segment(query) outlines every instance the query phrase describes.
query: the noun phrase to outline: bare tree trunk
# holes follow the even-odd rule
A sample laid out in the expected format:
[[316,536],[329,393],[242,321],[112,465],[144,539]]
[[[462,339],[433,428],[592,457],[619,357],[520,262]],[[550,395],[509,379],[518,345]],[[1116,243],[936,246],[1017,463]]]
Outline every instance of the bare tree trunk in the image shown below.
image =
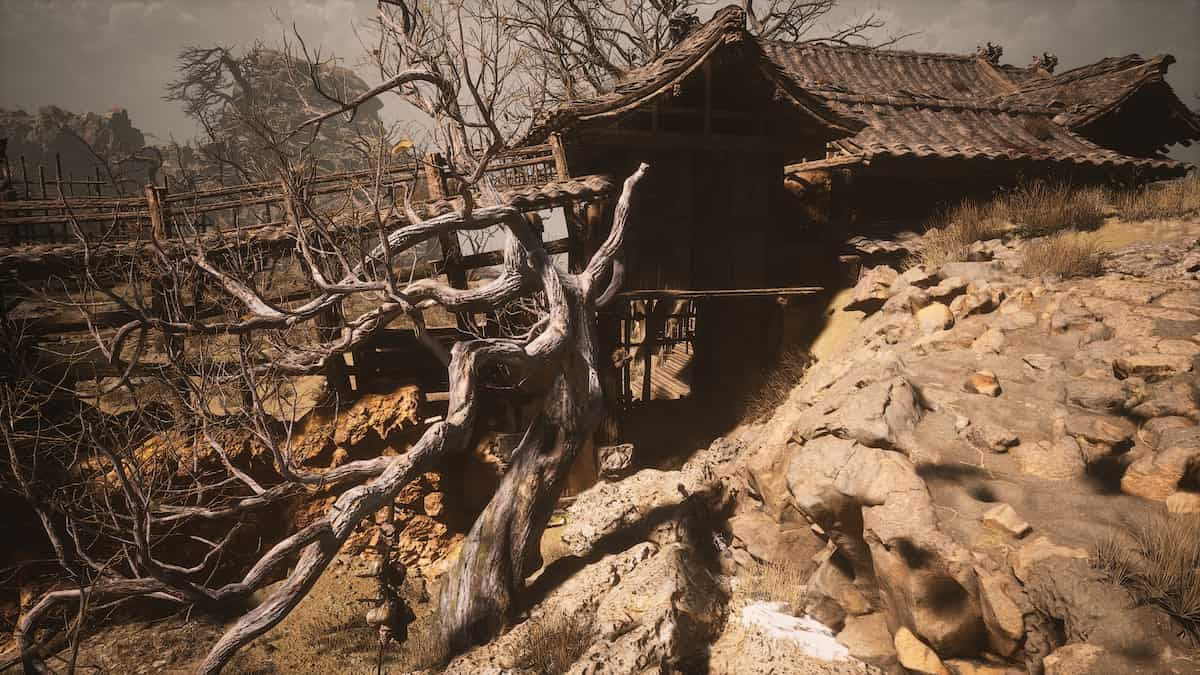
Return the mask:
[[566,360],[544,399],[544,407],[529,426],[498,489],[468,535],[454,566],[449,571],[439,602],[440,631],[452,654],[489,640],[505,627],[515,598],[523,591],[525,578],[540,566],[540,540],[578,451],[583,448],[599,423],[603,402],[596,365],[596,315],[594,303],[570,285],[565,290],[572,312],[571,348],[562,357]]

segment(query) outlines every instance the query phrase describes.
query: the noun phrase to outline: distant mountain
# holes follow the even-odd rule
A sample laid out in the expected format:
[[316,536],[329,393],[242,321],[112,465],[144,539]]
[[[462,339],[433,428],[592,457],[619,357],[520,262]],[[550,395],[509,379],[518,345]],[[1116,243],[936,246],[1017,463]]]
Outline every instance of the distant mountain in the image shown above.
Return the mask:
[[127,110],[119,109],[100,114],[89,112],[78,114],[53,106],[45,106],[33,114],[22,110],[0,109],[0,138],[7,138],[7,155],[14,180],[21,181],[21,158],[24,157],[28,179],[36,184],[38,180],[38,167],[44,167],[46,178],[53,181],[56,174],[56,154],[60,160],[64,179],[73,176],[77,179],[92,178],[107,162],[119,176],[130,181],[145,181],[159,164],[152,153],[147,153],[144,133],[132,124]]

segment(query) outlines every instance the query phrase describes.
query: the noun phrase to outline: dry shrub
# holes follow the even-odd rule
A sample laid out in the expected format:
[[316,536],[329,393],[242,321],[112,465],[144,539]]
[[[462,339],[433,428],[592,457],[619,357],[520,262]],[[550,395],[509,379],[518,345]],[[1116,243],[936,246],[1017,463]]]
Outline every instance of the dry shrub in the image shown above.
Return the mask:
[[813,362],[813,358],[805,349],[791,348],[782,353],[776,363],[764,371],[757,386],[751,386],[750,392],[743,401],[743,414],[746,419],[756,421],[764,418],[773,413],[799,383]]
[[1026,242],[1023,247],[1022,272],[1027,276],[1037,278],[1045,274],[1051,274],[1063,278],[1093,276],[1102,272],[1103,249],[1094,237],[1073,232],[1062,232]]
[[995,206],[1000,216],[1013,223],[1020,234],[1028,237],[1044,235],[1065,230],[1090,230],[1099,227],[1104,221],[1109,195],[1104,188],[1094,186],[1074,187],[1067,183],[1050,183],[1038,181],[1023,184],[1014,191],[995,200]]
[[918,261],[931,269],[935,269],[946,263],[967,260],[971,244],[998,237],[1004,233],[1007,223],[998,201],[981,202],[972,200],[965,200],[955,206],[937,211],[927,224],[929,231],[924,237],[923,246],[917,256]]
[[809,575],[804,567],[794,560],[784,560],[778,563],[766,562],[758,564],[748,576],[743,579],[748,583],[743,587],[748,598],[757,600],[786,602],[791,612],[798,615],[804,611],[807,603],[807,583]]
[[591,617],[586,615],[574,616],[545,616],[530,620],[522,641],[518,643],[515,663],[518,667],[545,675],[557,675],[567,672],[572,665],[582,657],[592,642]]
[[1200,175],[1194,175],[1179,180],[1145,186],[1141,189],[1120,191],[1113,195],[1113,205],[1124,220],[1141,220],[1178,218],[1200,213]]
[[1179,622],[1194,637],[1200,637],[1200,516],[1189,514],[1158,514],[1111,532],[1097,543],[1093,551],[1092,562],[1095,567],[1105,573],[1111,581],[1126,588],[1141,602],[1156,605]]
[[437,612],[428,612],[409,625],[407,638],[395,647],[395,661],[387,664],[400,672],[430,671],[439,672],[449,660],[449,653],[444,640],[439,634],[436,623]]

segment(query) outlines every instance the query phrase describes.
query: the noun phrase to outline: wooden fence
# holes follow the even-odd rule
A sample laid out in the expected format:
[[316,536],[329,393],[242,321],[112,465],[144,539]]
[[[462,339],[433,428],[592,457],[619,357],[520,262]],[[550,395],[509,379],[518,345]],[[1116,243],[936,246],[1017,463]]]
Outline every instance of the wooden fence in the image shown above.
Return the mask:
[[[167,235],[190,235],[218,227],[251,228],[284,224],[283,193],[279,183],[271,181],[173,193],[164,185],[146,187],[146,194],[131,197],[102,195],[101,180],[62,179],[60,167],[54,180],[46,180],[44,167],[39,167],[40,180],[32,185],[26,176],[15,190],[16,200],[0,202],[0,245],[73,242],[81,231],[85,237],[114,241],[138,238],[150,219],[150,201],[156,199],[161,206]],[[314,176],[305,187],[309,197],[330,200],[344,196],[352,200],[356,191],[380,188],[388,204],[400,204],[411,188],[414,200],[435,200],[450,197],[449,179],[438,156],[428,156],[424,161],[399,163],[381,170],[348,171]],[[490,164],[485,176],[497,190],[507,190],[549,183],[559,177],[550,145],[525,147],[502,155]],[[22,160],[22,174],[29,173]],[[84,194],[74,194],[77,185]]]

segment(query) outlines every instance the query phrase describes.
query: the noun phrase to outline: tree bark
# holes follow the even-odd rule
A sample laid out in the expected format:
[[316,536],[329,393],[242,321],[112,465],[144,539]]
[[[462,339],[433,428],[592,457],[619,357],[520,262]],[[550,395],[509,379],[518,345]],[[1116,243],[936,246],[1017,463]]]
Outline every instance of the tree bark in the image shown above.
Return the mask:
[[540,540],[576,456],[596,429],[604,406],[596,360],[596,313],[594,303],[574,285],[565,287],[573,331],[561,370],[557,373],[545,397],[542,409],[530,424],[497,491],[468,534],[457,560],[449,572],[439,600],[440,633],[453,654],[491,639],[505,627],[516,598],[524,588],[525,579],[541,565]]

